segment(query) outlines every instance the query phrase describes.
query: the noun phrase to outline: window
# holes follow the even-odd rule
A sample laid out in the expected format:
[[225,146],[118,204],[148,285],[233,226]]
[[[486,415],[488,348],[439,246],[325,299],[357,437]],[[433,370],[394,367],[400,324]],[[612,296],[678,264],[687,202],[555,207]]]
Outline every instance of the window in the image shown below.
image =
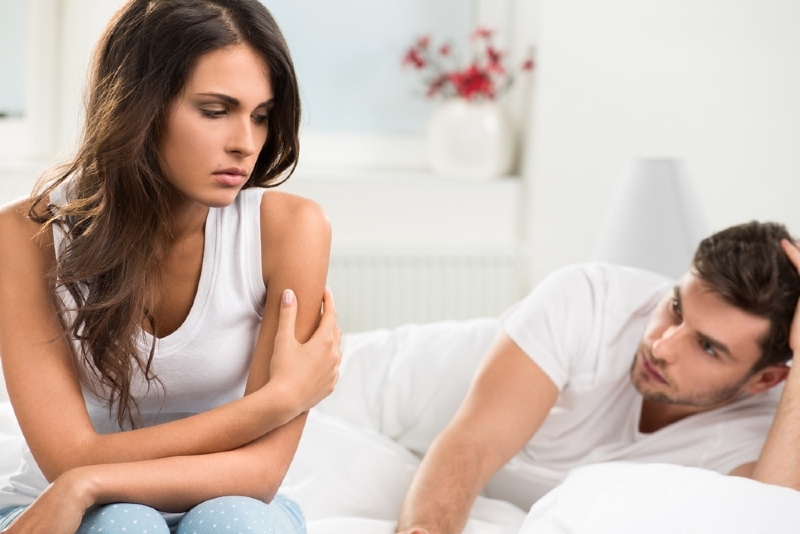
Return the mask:
[[0,118],[19,117],[24,114],[25,104],[25,60],[27,45],[25,28],[27,24],[27,0],[5,0],[2,15],[0,19],[0,71],[4,74],[0,79]]
[[55,111],[57,62],[56,57],[56,38],[58,26],[58,0],[4,0],[0,12],[0,65],[3,73],[0,96],[0,157],[4,160],[24,161],[51,157],[54,151]]
[[[383,168],[417,170],[427,166],[423,132],[432,104],[420,96],[419,79],[401,68],[402,55],[416,37],[428,33],[439,39],[451,39],[458,48],[466,47],[466,34],[479,23],[499,28],[504,36],[510,36],[512,6],[527,0],[386,0],[261,0],[274,14],[289,41],[300,80],[304,109],[302,167],[331,169]],[[3,72],[19,73],[2,77],[13,92],[0,94],[0,107],[8,108],[0,122],[0,160],[48,159],[74,141],[81,91],[89,51],[103,26],[122,0],[2,0],[0,38],[12,40],[10,45],[2,40],[0,62]]]
[[432,35],[437,41],[448,40],[461,52],[466,53],[467,36],[477,24],[504,19],[512,0],[387,0],[307,0],[300,2],[293,0],[270,1],[262,0],[275,17],[288,42],[299,78],[304,111],[302,167],[315,169],[348,168],[387,168],[403,170],[420,170],[427,165],[424,141],[424,129],[433,104],[424,98],[419,78],[401,69],[402,56],[415,38],[425,34]]

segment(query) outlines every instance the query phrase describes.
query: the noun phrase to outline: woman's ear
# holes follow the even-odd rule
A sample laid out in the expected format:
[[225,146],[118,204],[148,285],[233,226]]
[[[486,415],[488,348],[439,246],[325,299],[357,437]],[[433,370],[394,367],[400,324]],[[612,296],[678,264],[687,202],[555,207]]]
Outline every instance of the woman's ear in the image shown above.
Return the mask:
[[755,373],[745,384],[744,389],[749,394],[756,394],[764,392],[779,384],[784,381],[789,372],[790,367],[784,364],[779,364],[766,367]]

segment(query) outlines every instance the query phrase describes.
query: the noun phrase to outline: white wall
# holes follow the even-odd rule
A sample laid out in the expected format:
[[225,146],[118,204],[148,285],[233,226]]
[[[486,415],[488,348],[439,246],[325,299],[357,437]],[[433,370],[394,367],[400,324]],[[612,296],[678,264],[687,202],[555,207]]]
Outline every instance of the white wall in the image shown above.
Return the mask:
[[[532,284],[561,265],[590,259],[601,223],[624,164],[632,156],[684,156],[712,230],[753,218],[781,220],[800,234],[800,212],[793,205],[800,192],[800,60],[800,1],[787,0],[517,0],[514,43],[517,48],[538,45],[533,104],[526,128],[524,194],[529,195],[522,235],[532,249]],[[68,148],[77,132],[80,95],[91,45],[120,0],[57,0],[63,19],[71,21],[59,42],[61,74],[57,129],[60,147]],[[0,161],[0,204],[29,189],[35,164],[11,164]],[[358,221],[348,220],[337,226],[357,231]],[[529,99],[522,94],[517,106],[521,111]],[[442,211],[442,225],[448,224],[448,211]]]
[[800,156],[800,1],[784,0],[541,0],[536,87],[532,117],[533,134],[527,146],[527,176],[531,182],[529,222],[534,282],[561,265],[590,259],[598,232],[612,194],[627,159],[639,156],[675,156],[685,158],[712,231],[751,219],[784,221],[794,233],[800,233]]

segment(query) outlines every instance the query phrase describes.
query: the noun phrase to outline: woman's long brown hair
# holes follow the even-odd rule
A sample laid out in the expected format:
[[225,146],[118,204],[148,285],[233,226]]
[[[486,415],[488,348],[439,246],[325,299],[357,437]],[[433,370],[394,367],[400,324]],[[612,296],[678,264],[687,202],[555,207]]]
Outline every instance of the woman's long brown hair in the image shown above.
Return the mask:
[[[67,235],[51,276],[53,287],[65,287],[76,303],[74,321],[64,327],[79,344],[77,363],[84,372],[93,373],[106,392],[109,411],[122,429],[126,422],[137,427],[139,406],[131,391],[135,375],[141,372],[148,384],[158,380],[152,369],[155,341],[147,354],[141,354],[137,346],[143,324],[148,324],[154,333],[159,329],[150,313],[159,297],[158,263],[171,242],[171,201],[175,193],[161,171],[159,145],[170,103],[178,97],[200,55],[234,44],[248,44],[262,56],[270,74],[275,102],[268,121],[268,135],[246,187],[271,187],[287,179],[297,164],[300,105],[294,68],[284,39],[272,16],[258,0],[132,0],[119,10],[96,48],[87,98],[83,139],[74,157],[41,180],[32,194],[30,217],[42,224],[42,233],[58,225]],[[49,196],[65,180],[68,184],[68,201],[61,206],[50,205]]]

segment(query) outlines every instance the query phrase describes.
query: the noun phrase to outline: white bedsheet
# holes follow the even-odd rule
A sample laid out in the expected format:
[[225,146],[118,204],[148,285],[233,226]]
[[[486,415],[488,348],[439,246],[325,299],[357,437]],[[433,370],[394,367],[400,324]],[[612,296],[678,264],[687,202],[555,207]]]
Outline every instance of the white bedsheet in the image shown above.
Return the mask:
[[0,401],[0,487],[6,484],[9,476],[19,467],[19,461],[21,456],[22,436],[10,403],[7,401]]
[[[508,503],[479,496],[471,511],[465,534],[759,534],[795,534],[800,531],[800,492],[743,478],[724,476],[708,470],[663,464],[640,464],[616,462],[587,466],[574,470],[561,485],[535,504],[529,514]],[[369,429],[357,428],[331,416],[312,412],[297,455],[282,491],[298,501],[306,513],[310,534],[393,534],[402,497],[418,462],[417,458],[395,442]]]
[[[496,320],[478,320],[406,326],[393,330],[381,330],[344,336],[343,349],[345,355],[340,382],[335,393],[313,410],[281,492],[297,500],[306,513],[310,534],[392,534],[402,497],[424,451],[455,410],[482,355],[498,331]],[[471,511],[466,534],[717,534],[795,534],[800,532],[800,492],[693,468],[659,464],[610,463],[583,467],[572,472],[563,483],[536,504],[529,513],[508,503],[479,496]],[[21,438],[9,402],[0,402],[0,480],[4,481],[17,467]]]
[[[344,358],[340,383],[333,395],[313,410],[295,462],[289,472],[286,488],[308,512],[310,533],[391,534],[402,498],[418,460],[409,450],[421,455],[453,414],[480,359],[497,333],[498,323],[490,318],[471,321],[413,325],[344,336],[343,345]],[[529,534],[787,534],[800,532],[800,492],[695,468],[658,464],[617,463],[584,466],[571,472],[564,483],[535,504],[529,514],[507,503],[480,497],[472,509],[466,531],[470,534],[520,533]]]
[[[393,532],[403,495],[419,462],[418,458],[401,445],[374,430],[356,427],[340,419],[312,410],[294,461],[280,492],[298,501],[306,515],[310,534],[337,533],[389,534]],[[471,518],[465,532],[471,534],[513,534],[518,532],[526,513],[508,502],[479,497],[471,511]]]

